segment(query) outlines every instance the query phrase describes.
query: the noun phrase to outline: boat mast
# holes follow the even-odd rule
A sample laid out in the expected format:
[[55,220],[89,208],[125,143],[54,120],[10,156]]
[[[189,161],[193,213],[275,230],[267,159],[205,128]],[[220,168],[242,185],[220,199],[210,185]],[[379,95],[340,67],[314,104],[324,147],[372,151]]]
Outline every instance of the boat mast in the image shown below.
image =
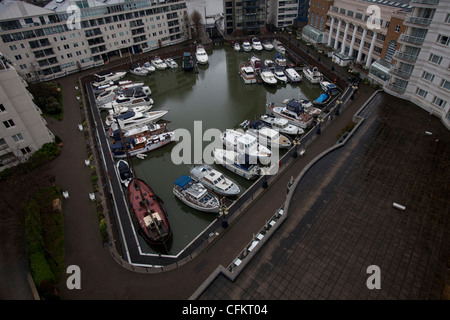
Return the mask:
[[[136,183],[136,179],[132,179],[134,180],[135,187],[137,185],[142,201],[145,205],[145,208],[147,213],[150,217],[158,232],[158,235],[162,238],[164,237],[163,236],[158,225],[150,211],[147,204],[146,200],[142,194],[142,190],[139,183]],[[127,146],[125,142],[118,118],[116,116],[116,123],[117,123],[120,136],[124,148],[128,163],[129,163],[130,169],[133,175],[133,177],[136,177],[136,173],[133,164],[129,155]],[[168,252],[164,239],[163,241],[164,247],[167,253],[167,250]],[[115,109],[113,104],[112,106],[113,110],[113,111],[115,115]]]

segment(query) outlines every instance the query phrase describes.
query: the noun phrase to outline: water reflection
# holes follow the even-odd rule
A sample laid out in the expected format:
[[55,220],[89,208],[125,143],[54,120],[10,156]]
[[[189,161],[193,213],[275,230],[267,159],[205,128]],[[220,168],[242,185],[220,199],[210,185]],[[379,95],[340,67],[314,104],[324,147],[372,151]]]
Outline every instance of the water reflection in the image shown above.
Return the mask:
[[[254,53],[235,52],[231,47],[220,45],[208,50],[209,62],[206,66],[199,66],[198,74],[184,71],[181,67],[181,61],[177,61],[179,68],[174,70],[155,71],[145,78],[127,74],[126,79],[145,83],[150,86],[154,103],[153,110],[170,110],[163,120],[169,122],[169,130],[183,128],[194,134],[194,121],[202,121],[202,132],[198,139],[192,139],[192,144],[200,144],[203,148],[212,141],[202,141],[202,135],[207,129],[216,128],[222,131],[228,128],[236,128],[245,120],[257,119],[260,115],[268,112],[266,106],[270,102],[281,103],[283,99],[303,97],[314,101],[322,92],[319,86],[310,84],[305,80],[300,84],[277,85],[273,87],[257,84],[248,85],[244,84],[238,73],[239,63],[248,61],[252,55],[257,55],[261,60],[274,58],[276,51]],[[134,158],[133,162],[138,176],[148,182],[166,206],[173,232],[173,238],[169,250],[169,254],[177,254],[216,218],[215,214],[200,212],[186,206],[172,194],[173,182],[182,174],[189,174],[190,164],[175,165],[170,157],[176,143],[171,144],[149,153],[145,160]],[[214,163],[213,167],[232,179],[244,190],[253,183],[232,173],[221,166]],[[155,253],[155,248],[149,247],[139,235],[142,252]]]

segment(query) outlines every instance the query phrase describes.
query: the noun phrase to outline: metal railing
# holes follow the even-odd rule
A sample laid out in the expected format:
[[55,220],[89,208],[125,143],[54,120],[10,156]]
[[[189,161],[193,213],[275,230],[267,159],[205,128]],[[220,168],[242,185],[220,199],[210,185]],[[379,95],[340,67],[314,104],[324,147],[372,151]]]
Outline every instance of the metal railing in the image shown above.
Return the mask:
[[417,56],[409,54],[396,50],[393,56],[394,59],[399,59],[408,61],[413,62],[415,62],[417,60]]

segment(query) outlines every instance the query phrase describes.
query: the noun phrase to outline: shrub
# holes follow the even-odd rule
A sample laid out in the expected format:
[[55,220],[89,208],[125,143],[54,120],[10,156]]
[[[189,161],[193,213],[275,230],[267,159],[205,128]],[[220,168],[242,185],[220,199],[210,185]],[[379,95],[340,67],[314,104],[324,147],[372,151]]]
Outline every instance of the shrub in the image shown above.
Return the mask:
[[29,255],[30,263],[30,270],[35,283],[38,288],[41,281],[48,281],[55,284],[55,277],[49,265],[43,252],[40,252],[36,252]]

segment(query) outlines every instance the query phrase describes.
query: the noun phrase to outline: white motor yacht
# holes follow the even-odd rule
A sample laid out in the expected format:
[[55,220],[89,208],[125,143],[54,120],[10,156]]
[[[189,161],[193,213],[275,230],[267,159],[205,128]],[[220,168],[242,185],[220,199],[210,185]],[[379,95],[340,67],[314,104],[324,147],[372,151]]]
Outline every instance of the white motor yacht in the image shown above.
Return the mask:
[[277,131],[273,129],[269,128],[265,126],[258,126],[259,123],[251,121],[248,130],[245,132],[256,137],[259,143],[265,146],[272,148],[279,148],[277,149],[287,148],[291,146],[291,142],[286,136],[282,135]]
[[255,73],[254,69],[250,66],[243,64],[242,63],[239,69],[239,73],[245,84],[252,84],[257,82]]
[[272,43],[268,40],[264,40],[262,43],[263,48],[268,51],[270,51],[274,49],[274,47]]
[[297,83],[301,82],[302,78],[301,76],[295,69],[291,68],[286,68],[284,72],[287,77],[288,81],[292,83]]
[[249,41],[244,41],[242,45],[242,48],[244,52],[250,52],[252,51],[252,47]]
[[260,72],[260,74],[261,78],[265,84],[272,85],[276,85],[277,83],[277,79],[276,79],[274,74],[270,69],[270,68],[266,66],[262,66]]
[[261,120],[271,126],[273,129],[277,130],[281,133],[282,133],[294,136],[299,135],[304,133],[304,130],[298,126],[288,123],[290,122],[286,119],[280,118],[275,116],[271,114],[264,114],[260,116]]
[[233,48],[234,46],[234,50],[236,51],[240,51],[241,50],[240,45],[238,42],[235,42]]
[[207,188],[211,190],[220,195],[227,196],[234,196],[240,193],[240,189],[236,183],[227,177],[217,170],[213,169],[212,167],[207,164],[197,164],[189,171],[192,177],[197,180],[201,183]]
[[146,69],[149,73],[153,72],[157,69],[149,62],[145,62],[142,67],[142,68]]
[[124,72],[115,72],[105,71],[94,75],[94,82],[91,84],[95,87],[98,87],[104,85],[110,84],[110,83],[121,79],[125,76],[127,72],[123,71]]
[[286,75],[285,75],[283,67],[277,66],[273,72],[275,77],[278,81],[278,82],[283,83],[287,83],[288,80]]
[[159,56],[155,56],[151,61],[151,64],[158,70],[163,70],[167,69],[168,66],[167,65]]
[[167,65],[169,68],[174,69],[178,68],[178,64],[175,62],[173,58],[166,58],[164,61]]
[[323,81],[323,77],[322,73],[320,73],[317,67],[310,68],[306,67],[303,68],[303,73],[306,79],[308,79],[311,83],[316,84],[320,84],[321,81]]
[[196,53],[195,53],[197,61],[200,64],[207,64],[209,60],[209,58],[203,45],[198,45],[196,49]]
[[251,162],[245,154],[239,154],[235,151],[222,149],[215,149],[213,153],[214,153],[214,159],[215,163],[221,165],[225,168],[236,174],[249,180],[253,180],[257,178],[260,174],[261,170],[260,166],[255,162]]
[[130,69],[130,73],[135,74],[133,75],[143,76],[147,76],[149,72],[148,70],[142,67],[138,67],[140,66],[136,67],[132,69]]
[[267,165],[270,161],[271,153],[268,148],[258,143],[257,139],[253,136],[236,130],[228,129],[221,134],[221,138],[228,151],[229,150],[235,151],[240,154],[247,154],[250,158],[250,160],[259,160],[262,164]]
[[263,47],[259,39],[255,37],[255,38],[252,39],[252,49],[256,51],[262,51],[263,49]]

